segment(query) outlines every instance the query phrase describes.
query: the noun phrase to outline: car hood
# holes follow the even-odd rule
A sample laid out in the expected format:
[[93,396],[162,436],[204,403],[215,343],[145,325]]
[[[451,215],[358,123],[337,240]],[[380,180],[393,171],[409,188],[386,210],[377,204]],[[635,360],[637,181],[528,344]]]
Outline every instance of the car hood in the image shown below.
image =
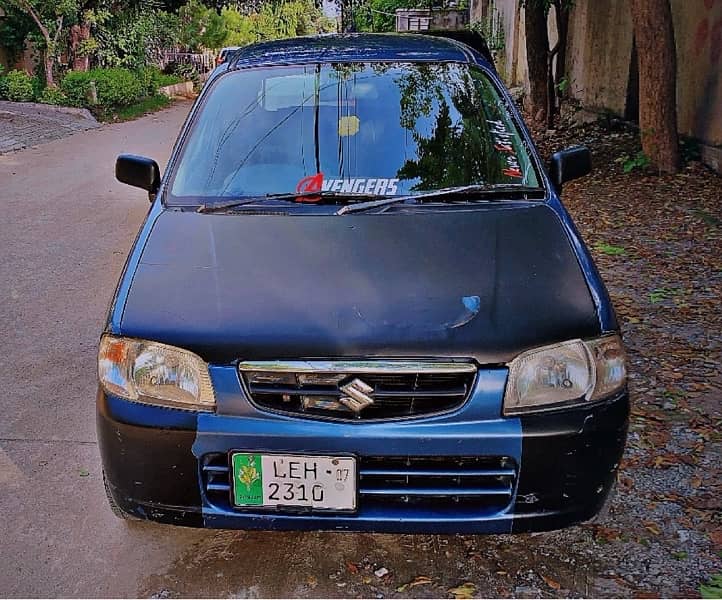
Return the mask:
[[506,204],[472,210],[330,216],[200,214],[168,210],[161,213],[154,225],[132,279],[120,324],[120,334],[160,341],[190,349],[212,362],[252,359],[344,357],[471,357],[482,363],[505,363],[525,349],[568,339],[598,335],[601,329],[589,288],[561,223],[550,207]]

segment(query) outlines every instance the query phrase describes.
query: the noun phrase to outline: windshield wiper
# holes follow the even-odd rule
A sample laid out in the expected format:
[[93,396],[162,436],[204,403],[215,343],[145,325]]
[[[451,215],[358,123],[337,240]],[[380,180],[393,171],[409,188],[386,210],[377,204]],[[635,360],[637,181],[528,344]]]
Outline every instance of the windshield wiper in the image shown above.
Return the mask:
[[[298,198],[312,197],[346,199],[356,199],[363,200],[373,198],[378,200],[379,195],[360,193],[350,193],[330,191],[307,191],[303,192],[268,194],[261,196],[245,197],[227,201],[209,203],[200,205],[196,211],[200,213],[209,213],[218,212],[248,205],[261,204],[273,201],[292,201]],[[302,202],[291,202],[292,205],[305,204]],[[317,202],[306,202],[306,204],[317,204]],[[388,198],[382,195],[381,198]]]
[[375,200],[346,205],[339,209],[335,214],[340,215],[366,211],[371,209],[385,207],[413,200],[421,201],[440,198],[445,199],[452,197],[478,196],[485,200],[495,198],[502,199],[507,198],[512,194],[523,194],[526,198],[526,194],[538,194],[544,192],[544,188],[538,187],[514,184],[475,184],[471,185],[446,188],[420,194],[383,198]]

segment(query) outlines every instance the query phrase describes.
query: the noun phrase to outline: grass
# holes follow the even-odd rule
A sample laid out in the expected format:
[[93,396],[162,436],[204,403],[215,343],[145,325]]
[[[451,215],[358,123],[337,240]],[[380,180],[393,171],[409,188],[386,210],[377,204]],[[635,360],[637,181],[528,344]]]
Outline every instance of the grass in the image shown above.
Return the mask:
[[617,256],[626,254],[625,248],[604,243],[599,243],[594,246],[596,250],[607,255],[613,256]]
[[127,121],[135,119],[147,114],[160,110],[168,106],[173,101],[164,95],[160,94],[148,97],[138,102],[131,105],[103,111],[96,115],[99,120],[107,122],[120,121]]
[[717,573],[719,574],[712,575],[705,585],[700,586],[700,594],[703,599],[718,599],[722,598],[722,573]]
[[176,75],[168,74],[162,74],[158,76],[157,83],[159,87],[163,87],[183,82],[182,78]]

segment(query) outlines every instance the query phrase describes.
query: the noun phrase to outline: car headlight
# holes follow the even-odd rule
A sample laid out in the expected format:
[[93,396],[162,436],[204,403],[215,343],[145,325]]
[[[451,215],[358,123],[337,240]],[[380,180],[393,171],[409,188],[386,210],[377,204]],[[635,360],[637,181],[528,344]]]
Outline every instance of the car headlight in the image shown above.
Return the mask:
[[207,364],[199,357],[191,352],[162,343],[104,335],[100,342],[98,362],[99,380],[106,392],[130,400],[149,404],[199,410],[212,411],[215,406],[215,398]]
[[610,335],[588,341],[574,340],[531,350],[523,353],[509,363],[508,382],[504,399],[504,415],[526,412],[545,410],[593,402],[608,396],[621,389],[626,383],[626,358],[621,340],[618,335]]

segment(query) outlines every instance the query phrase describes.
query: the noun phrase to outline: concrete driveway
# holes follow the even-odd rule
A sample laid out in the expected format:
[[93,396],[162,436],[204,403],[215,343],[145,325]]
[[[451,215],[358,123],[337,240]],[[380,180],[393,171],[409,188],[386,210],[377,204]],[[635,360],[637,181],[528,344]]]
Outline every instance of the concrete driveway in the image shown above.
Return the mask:
[[118,275],[148,206],[144,193],[116,183],[112,174],[115,156],[124,151],[148,155],[163,164],[190,105],[182,102],[165,111],[130,123],[109,125],[25,151],[0,156],[0,249],[0,381],[3,385],[0,440],[0,596],[223,596],[246,597],[269,596],[449,596],[449,589],[469,582],[480,596],[519,595],[612,593],[594,578],[595,555],[589,532],[578,528],[547,536],[407,536],[329,533],[280,533],[203,531],[143,523],[130,525],[114,518],[106,506],[95,434],[94,406],[97,339]]

